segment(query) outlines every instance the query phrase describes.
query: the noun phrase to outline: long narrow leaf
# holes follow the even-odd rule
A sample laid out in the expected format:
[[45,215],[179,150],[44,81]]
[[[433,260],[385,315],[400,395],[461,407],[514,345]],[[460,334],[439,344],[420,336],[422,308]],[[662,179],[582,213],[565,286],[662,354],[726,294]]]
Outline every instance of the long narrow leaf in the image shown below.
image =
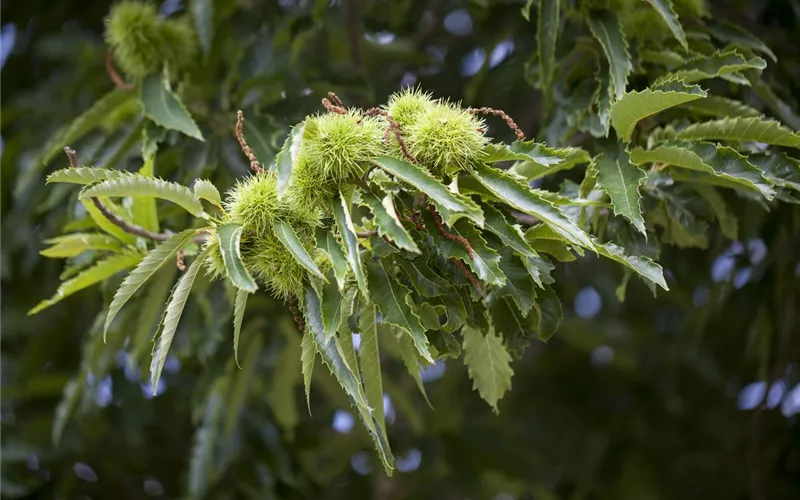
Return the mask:
[[217,236],[222,257],[228,276],[236,287],[253,294],[258,288],[256,283],[245,266],[242,260],[240,245],[243,226],[236,224],[225,224],[217,228]]
[[300,265],[315,276],[323,280],[327,280],[319,269],[313,259],[305,248],[293,229],[287,222],[281,221],[277,221],[274,225],[274,232],[277,237]]
[[122,197],[126,196],[135,197],[141,196],[165,199],[180,206],[193,215],[198,217],[204,214],[202,205],[194,192],[187,187],[160,179],[147,177],[142,175],[129,173],[123,176],[106,180],[88,187],[82,191],[80,197],[84,199],[103,196],[114,197]]
[[175,235],[148,253],[131,273],[124,280],[116,292],[108,311],[104,327],[104,337],[117,314],[138,289],[162,266],[176,255],[176,254],[194,235],[197,230],[189,229]]
[[152,387],[155,395],[165,362],[181,317],[195,280],[210,249],[202,251],[178,281],[174,290],[170,301],[166,308],[161,334],[157,340],[157,346],[154,352],[150,371]]

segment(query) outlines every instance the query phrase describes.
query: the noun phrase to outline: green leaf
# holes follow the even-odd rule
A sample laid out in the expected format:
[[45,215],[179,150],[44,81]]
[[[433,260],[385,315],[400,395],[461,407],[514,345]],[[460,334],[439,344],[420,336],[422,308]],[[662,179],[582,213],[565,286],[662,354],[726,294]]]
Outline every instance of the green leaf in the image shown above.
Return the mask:
[[688,43],[684,32],[679,20],[678,16],[674,10],[671,0],[644,0],[648,3],[657,11],[669,28],[673,35],[687,52],[688,50]]
[[400,248],[415,253],[420,253],[419,248],[409,233],[403,226],[398,217],[394,205],[392,195],[388,194],[382,199],[369,191],[360,191],[362,204],[368,207],[372,212],[379,236],[387,238],[393,242]]
[[775,185],[784,188],[800,192],[800,161],[789,157],[785,154],[774,154],[772,155],[750,155],[747,160],[762,171],[764,177]]
[[596,159],[595,166],[597,171],[599,187],[609,195],[615,215],[621,215],[628,219],[640,233],[646,235],[646,231],[640,203],[642,198],[639,192],[639,187],[645,177],[645,173],[630,162],[628,155],[625,151],[620,150],[617,157],[613,158],[607,154],[601,154]]
[[756,117],[761,116],[761,112],[737,100],[716,96],[707,96],[706,98],[692,101],[682,104],[680,107],[702,116],[722,117]]
[[319,299],[312,287],[307,287],[305,295],[305,312],[307,332],[311,333],[314,344],[323,361],[348,395],[354,401],[360,416],[372,438],[387,473],[393,468],[393,457],[385,436],[375,425],[375,421],[367,403],[359,381],[341,353],[341,348],[337,344],[336,335],[326,342],[325,337]]
[[194,23],[195,29],[199,43],[204,55],[207,57],[211,51],[214,34],[214,4],[213,0],[190,0],[189,5]]
[[[159,224],[156,200],[151,198],[136,197],[132,199],[131,208],[131,212],[134,223],[139,225],[150,231],[155,232],[159,232]],[[142,154],[144,161],[142,166],[139,170],[139,174],[148,177],[154,177],[155,171],[155,159],[158,147],[159,136],[150,137],[147,127],[143,127],[141,132]],[[159,129],[162,133],[161,139],[163,139],[163,129]],[[156,128],[153,124],[151,128]]]
[[669,289],[664,278],[661,266],[654,262],[650,258],[643,256],[636,256],[626,255],[624,249],[613,243],[601,243],[597,240],[594,245],[599,254],[617,262],[635,272],[645,279],[659,286],[668,291]]
[[409,290],[399,283],[394,277],[390,277],[380,262],[370,261],[368,265],[370,276],[369,284],[371,299],[381,312],[383,322],[394,325],[408,334],[412,339],[420,355],[429,363],[435,362],[428,348],[428,341],[418,316],[413,309]]
[[327,283],[322,286],[321,306],[321,310],[326,341],[333,337],[343,323],[352,313],[353,305],[355,297],[355,289],[347,289],[343,295],[335,283]]
[[316,345],[310,329],[307,329],[303,336],[301,344],[301,370],[303,375],[304,389],[306,397],[309,414],[311,416],[310,399],[310,391],[314,365],[314,363],[316,356]]
[[[270,385],[270,391],[268,399],[275,419],[283,431],[288,435],[289,439],[293,438],[295,428],[299,422],[299,416],[296,401],[296,386],[299,381],[301,370],[302,349],[300,340],[293,329],[284,329],[286,341],[274,366],[272,379]],[[312,345],[312,354],[314,353]]]
[[481,330],[470,326],[465,326],[462,331],[463,337],[464,361],[470,376],[474,382],[473,390],[477,390],[482,398],[498,413],[497,403],[510,388],[513,371],[510,366],[511,357],[502,343],[502,339],[491,330],[484,335]]
[[101,126],[116,110],[125,106],[134,98],[134,94],[129,91],[121,89],[115,89],[99,99],[89,108],[71,122],[58,130],[47,142],[41,151],[41,160],[37,164],[47,165],[57,154],[63,154],[63,148],[75,142],[92,130]]
[[278,201],[282,200],[285,193],[291,182],[292,175],[302,144],[305,133],[305,122],[297,125],[291,129],[288,136],[285,141],[281,150],[276,157],[275,170],[277,181],[277,191]]
[[228,389],[228,379],[224,377],[219,377],[214,382],[208,395],[205,400],[202,420],[193,438],[194,442],[189,461],[188,488],[191,498],[202,498],[208,490],[215,475],[214,461],[223,410],[225,406],[225,394]]
[[736,240],[738,236],[738,223],[736,217],[728,213],[725,201],[719,193],[713,186],[703,185],[695,185],[693,187],[709,205],[712,209],[724,236],[732,240]]
[[448,231],[452,234],[460,236],[468,241],[473,251],[472,257],[461,242],[448,239],[440,233],[431,214],[423,212],[423,219],[430,235],[433,239],[437,251],[447,258],[454,258],[462,260],[467,263],[483,282],[502,286],[505,282],[505,278],[499,266],[499,255],[493,249],[489,248],[486,241],[475,227],[467,221],[459,221]]
[[180,206],[196,217],[200,217],[204,215],[203,207],[196,195],[187,187],[160,179],[145,176],[129,173],[123,176],[103,181],[85,188],[80,195],[81,200],[96,197],[122,197],[126,196],[137,197],[153,197],[167,200]]
[[380,359],[380,353],[377,332],[376,314],[377,310],[375,305],[368,305],[361,311],[359,319],[359,330],[361,338],[359,353],[366,398],[382,433],[386,436],[385,418],[383,404],[383,389]]
[[493,297],[488,301],[488,309],[495,332],[503,338],[504,344],[508,351],[516,357],[520,358],[530,343],[530,339],[535,337],[539,327],[540,321],[538,308],[534,308],[528,318],[524,318],[518,308],[507,298]]
[[324,281],[326,278],[319,269],[313,259],[305,248],[292,227],[289,223],[282,221],[276,221],[273,228],[276,236],[300,265],[312,274]]
[[500,297],[509,297],[514,301],[524,316],[527,316],[533,307],[536,294],[534,290],[534,286],[527,269],[521,260],[514,255],[513,249],[509,247],[505,247],[501,252],[500,266],[506,278],[506,283],[502,287],[498,287],[495,293]]
[[122,249],[120,242],[114,238],[103,234],[73,233],[45,240],[46,244],[52,245],[51,247],[41,250],[40,254],[46,257],[53,258],[64,258],[73,257],[83,252],[91,250],[118,252]]
[[766,61],[756,56],[749,60],[734,50],[729,50],[724,52],[720,51],[708,56],[700,56],[680,66],[670,73],[656,81],[679,80],[688,83],[714,78],[749,69],[762,70],[766,68]]
[[[124,231],[118,226],[105,217],[95,205],[92,200],[80,200],[90,218],[97,224],[97,226],[109,234],[115,237],[124,243],[129,244],[136,244],[137,237]],[[100,198],[99,201],[103,203],[107,208],[111,208],[110,200],[106,198]]]
[[121,309],[133,295],[158,269],[175,256],[179,249],[192,239],[196,231],[195,229],[188,229],[171,237],[148,253],[137,266],[125,279],[117,290],[108,311],[104,326],[104,338],[113,320]]
[[759,169],[749,163],[747,158],[731,148],[703,142],[694,143],[686,142],[672,142],[661,145],[649,150],[638,148],[631,151],[631,160],[638,165],[646,163],[657,163],[705,173],[721,179],[729,183],[731,187],[743,187],[755,190],[760,193],[768,199],[774,198],[776,192],[769,185]]
[[437,274],[428,266],[427,261],[428,254],[425,254],[412,260],[408,260],[401,257],[396,258],[395,261],[398,265],[407,275],[414,289],[421,295],[425,297],[433,297],[441,294],[451,286],[449,282]]
[[344,289],[346,281],[347,269],[348,262],[345,254],[333,231],[328,228],[319,227],[316,233],[317,247],[327,253],[330,258],[336,280],[340,290]]
[[192,287],[199,271],[210,250],[208,248],[202,252],[198,256],[183,275],[179,279],[172,293],[170,301],[167,305],[162,325],[162,329],[154,351],[150,369],[151,383],[155,395],[157,390],[160,377],[172,342]]
[[593,35],[601,45],[609,63],[610,73],[610,84],[616,99],[620,99],[625,92],[628,76],[633,69],[628,51],[628,45],[616,15],[608,10],[599,12],[592,12],[586,16],[587,23]]
[[[421,377],[421,370],[422,366],[419,359],[417,351],[411,338],[399,329],[393,328],[394,332],[386,338],[391,338],[396,340],[398,349],[404,364],[408,372],[414,380],[419,390],[426,402],[429,408],[433,409]],[[385,325],[384,328],[389,327],[389,325]]]
[[237,288],[253,294],[258,288],[256,283],[242,261],[240,245],[243,230],[243,226],[236,224],[225,224],[217,227],[217,236],[222,257],[228,276]]
[[750,117],[746,118],[725,118],[718,120],[696,123],[685,128],[675,134],[675,138],[695,141],[707,139],[749,142],[758,142],[780,146],[800,148],[800,134],[794,133],[780,125],[779,122],[758,117]]
[[241,369],[238,359],[238,349],[243,319],[249,293],[247,290],[241,289],[237,289],[234,305],[234,313],[233,317],[234,331],[233,345],[236,365]]
[[707,28],[710,34],[724,43],[734,45],[740,47],[755,50],[769,56],[774,62],[778,62],[776,56],[765,43],[739,26],[726,21],[721,21],[711,20],[707,24]]
[[205,200],[222,210],[222,201],[220,193],[214,184],[207,180],[203,179],[197,179],[192,187],[196,198]]
[[145,116],[149,118],[156,124],[168,130],[175,130],[200,141],[204,140],[201,131],[177,95],[169,87],[168,81],[158,72],[145,78],[140,87],[140,98]]
[[563,317],[563,312],[561,302],[553,291],[548,287],[537,292],[536,307],[539,313],[539,326],[538,333],[539,339],[545,342],[549,340],[556,332],[560,324]]
[[483,214],[479,206],[468,197],[452,192],[423,168],[401,159],[381,155],[376,161],[378,166],[427,195],[436,205],[448,225],[452,225],[458,218],[467,217],[480,226],[483,226]]
[[69,167],[64,169],[58,170],[49,175],[46,180],[47,184],[56,182],[61,183],[83,184],[84,185],[97,183],[109,179],[116,179],[129,173],[125,171],[94,167]]
[[536,195],[526,186],[522,184],[516,179],[503,172],[484,165],[474,165],[472,172],[473,176],[485,187],[501,200],[520,211],[535,217],[550,227],[568,241],[574,244],[592,249],[592,244],[587,234],[567,218],[561,211],[548,201]]
[[590,156],[585,150],[578,148],[551,148],[545,145],[531,141],[516,141],[510,145],[498,144],[489,144],[485,150],[487,156],[482,159],[485,163],[492,163],[500,161],[519,160],[512,168],[513,172],[524,177],[530,181],[564,170],[570,169],[577,165],[590,161]]
[[369,300],[369,290],[367,286],[367,278],[364,271],[359,251],[358,241],[355,232],[350,212],[350,204],[349,199],[340,190],[338,202],[334,200],[333,209],[334,219],[345,244],[347,259],[351,268],[353,269],[359,289],[365,300]]
[[687,85],[678,80],[667,80],[644,90],[625,93],[618,101],[612,104],[611,111],[611,122],[618,136],[626,142],[630,140],[637,123],[641,120],[664,110],[687,102],[706,97],[707,93],[696,85]]
[[558,35],[559,21],[560,0],[540,0],[537,19],[537,44],[542,85],[546,96],[551,84],[556,64],[555,58]]
[[522,256],[529,257],[537,257],[537,254],[531,247],[518,224],[510,224],[502,212],[493,206],[486,204],[482,206],[485,216],[485,223],[484,228],[499,237],[502,243],[511,248]]
[[128,269],[134,266],[142,260],[142,256],[137,253],[122,253],[124,254],[113,255],[97,262],[92,266],[60,285],[55,294],[49,299],[42,301],[29,311],[27,315],[33,315],[59,302],[65,298],[83,289],[105,280],[121,271]]

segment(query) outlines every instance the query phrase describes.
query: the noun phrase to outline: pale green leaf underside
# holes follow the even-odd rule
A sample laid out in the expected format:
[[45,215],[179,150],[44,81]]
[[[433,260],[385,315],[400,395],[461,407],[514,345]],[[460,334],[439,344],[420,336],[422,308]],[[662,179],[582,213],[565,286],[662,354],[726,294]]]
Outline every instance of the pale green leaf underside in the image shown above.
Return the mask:
[[108,179],[85,188],[80,195],[81,199],[86,199],[94,197],[153,197],[167,200],[180,206],[193,215],[199,217],[204,214],[202,205],[193,191],[182,185],[167,181],[138,174],[129,173],[115,178]]
[[680,81],[671,80],[644,90],[626,93],[616,102],[611,105],[611,123],[620,138],[625,141],[629,141],[637,123],[641,120],[672,107],[704,97],[708,94],[697,85],[687,85]]
[[204,199],[218,208],[222,208],[222,201],[220,193],[214,184],[207,180],[203,179],[197,179],[193,186],[193,190],[197,199]]
[[330,258],[336,280],[340,290],[343,290],[346,282],[347,269],[348,265],[347,258],[341,246],[333,232],[324,228],[318,228],[316,235],[318,248],[327,253]]
[[283,221],[277,221],[274,225],[274,232],[277,237],[299,264],[313,275],[325,281],[326,279],[308,252],[305,248],[291,225]]
[[118,252],[122,247],[119,241],[113,237],[102,234],[73,233],[45,240],[45,243],[53,246],[40,251],[41,255],[51,258],[65,258],[72,257],[89,250]]
[[644,219],[641,208],[641,201],[642,197],[639,191],[639,187],[645,177],[645,173],[639,168],[631,164],[626,153],[622,152],[615,158],[605,154],[599,155],[596,159],[595,166],[597,170],[597,180],[599,185],[610,197],[615,215],[621,215],[628,219],[640,233],[646,234]]
[[130,274],[124,280],[116,292],[108,311],[104,326],[104,337],[109,327],[120,310],[140,287],[162,266],[173,258],[176,254],[195,234],[196,229],[189,229],[174,235],[147,254]]
[[245,266],[242,259],[240,246],[243,226],[236,224],[225,224],[217,227],[217,237],[222,258],[227,274],[233,284],[239,289],[244,290],[250,293],[254,293],[258,288],[256,283]]
[[169,130],[175,130],[195,139],[203,141],[203,135],[195,122],[177,95],[168,87],[168,83],[159,72],[146,77],[140,87],[140,98],[145,115],[158,125]]
[[129,173],[125,171],[94,167],[68,167],[54,172],[47,177],[46,183],[69,183],[86,185],[95,183],[110,179],[118,178]]
[[166,308],[161,333],[157,340],[150,369],[152,387],[155,395],[160,377],[172,342],[195,279],[209,251],[207,249],[200,253],[184,274],[180,277],[173,291],[171,299]]
[[498,413],[497,403],[511,387],[511,379],[514,371],[510,368],[511,357],[503,344],[502,339],[492,331],[484,333],[479,329],[471,327],[465,327],[462,331],[463,336],[464,362],[473,381],[473,389],[477,390],[482,398]]
[[757,117],[762,115],[760,111],[741,102],[736,100],[718,96],[707,96],[706,98],[697,100],[690,101],[681,105],[680,107],[702,116],[721,117]]
[[376,160],[377,165],[399,179],[426,194],[441,210],[447,224],[452,225],[459,217],[466,217],[482,227],[483,223],[483,214],[477,204],[465,196],[452,192],[444,185],[423,168],[407,161],[392,157],[382,156]]
[[104,280],[105,280],[119,272],[130,268],[137,264],[142,258],[141,254],[133,253],[125,253],[111,256],[97,262],[93,265],[67,281],[63,282],[59,287],[54,295],[49,299],[42,301],[29,311],[27,315],[32,315],[59,302],[65,298],[77,292]]
[[304,386],[304,390],[306,397],[309,414],[311,416],[310,399],[310,392],[313,373],[314,363],[316,356],[315,343],[310,329],[307,329],[303,336],[301,344],[301,369],[303,377]]

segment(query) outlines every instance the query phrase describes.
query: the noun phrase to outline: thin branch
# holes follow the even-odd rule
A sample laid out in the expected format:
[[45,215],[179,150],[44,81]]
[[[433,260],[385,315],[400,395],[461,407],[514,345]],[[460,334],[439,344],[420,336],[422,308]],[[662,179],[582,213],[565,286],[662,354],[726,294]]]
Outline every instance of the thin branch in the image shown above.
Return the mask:
[[[105,206],[98,198],[92,196],[91,201],[101,214],[112,223],[127,233],[146,238],[155,241],[165,241],[174,235],[169,230],[162,233],[155,233],[135,224],[128,222]],[[68,146],[63,149],[69,160],[70,166],[74,168],[79,166],[77,155],[76,151]],[[195,242],[202,243],[205,238],[200,234],[195,237]]]
[[442,222],[442,219],[439,213],[435,210],[432,204],[429,208],[434,217],[439,232],[446,238],[452,241],[456,241],[465,247],[470,258],[474,258],[474,251],[469,241],[461,235],[451,233],[447,231]]
[[114,49],[110,48],[106,54],[105,64],[106,70],[110,78],[117,88],[125,90],[130,90],[134,89],[134,85],[125,81],[117,71],[113,63]]
[[473,284],[477,289],[480,294],[481,291],[481,285],[479,280],[472,273],[461,260],[451,256],[450,260],[452,260],[462,272]]
[[480,107],[478,108],[467,108],[467,112],[474,114],[485,114],[498,116],[503,119],[511,130],[515,133],[517,140],[521,140],[525,138],[525,135],[513,119],[508,114],[503,111],[489,107]]
[[332,92],[328,95],[334,95],[335,99],[339,104],[338,105],[333,102],[327,98],[322,98],[322,103],[328,112],[339,114],[347,114],[347,109],[342,105],[340,100]]
[[250,162],[250,168],[256,173],[264,173],[264,170],[249,146],[244,136],[243,127],[244,119],[242,110],[237,110],[236,137],[243,152]]
[[356,232],[356,236],[360,238],[368,238],[378,234],[377,228],[372,230]]

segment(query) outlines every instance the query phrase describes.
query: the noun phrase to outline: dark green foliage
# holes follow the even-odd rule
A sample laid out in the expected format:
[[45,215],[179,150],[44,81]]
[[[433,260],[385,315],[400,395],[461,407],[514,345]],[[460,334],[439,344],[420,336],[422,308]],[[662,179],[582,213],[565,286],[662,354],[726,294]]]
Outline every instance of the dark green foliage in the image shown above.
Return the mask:
[[[31,27],[3,68],[3,399],[2,412],[3,496],[49,498],[105,497],[278,498],[792,498],[800,494],[797,442],[797,340],[800,162],[795,69],[800,62],[790,43],[800,23],[787,1],[724,2],[649,0],[491,2],[235,2],[187,0],[172,13],[154,4],[60,4],[45,12],[23,2],[4,5],[5,23]],[[469,112],[467,107],[503,110],[516,120],[528,138],[518,141],[500,117]],[[102,63],[110,47],[126,81],[115,91]],[[76,148],[81,168],[71,168],[59,152],[66,145]],[[237,133],[237,109],[243,109],[242,136]]]

